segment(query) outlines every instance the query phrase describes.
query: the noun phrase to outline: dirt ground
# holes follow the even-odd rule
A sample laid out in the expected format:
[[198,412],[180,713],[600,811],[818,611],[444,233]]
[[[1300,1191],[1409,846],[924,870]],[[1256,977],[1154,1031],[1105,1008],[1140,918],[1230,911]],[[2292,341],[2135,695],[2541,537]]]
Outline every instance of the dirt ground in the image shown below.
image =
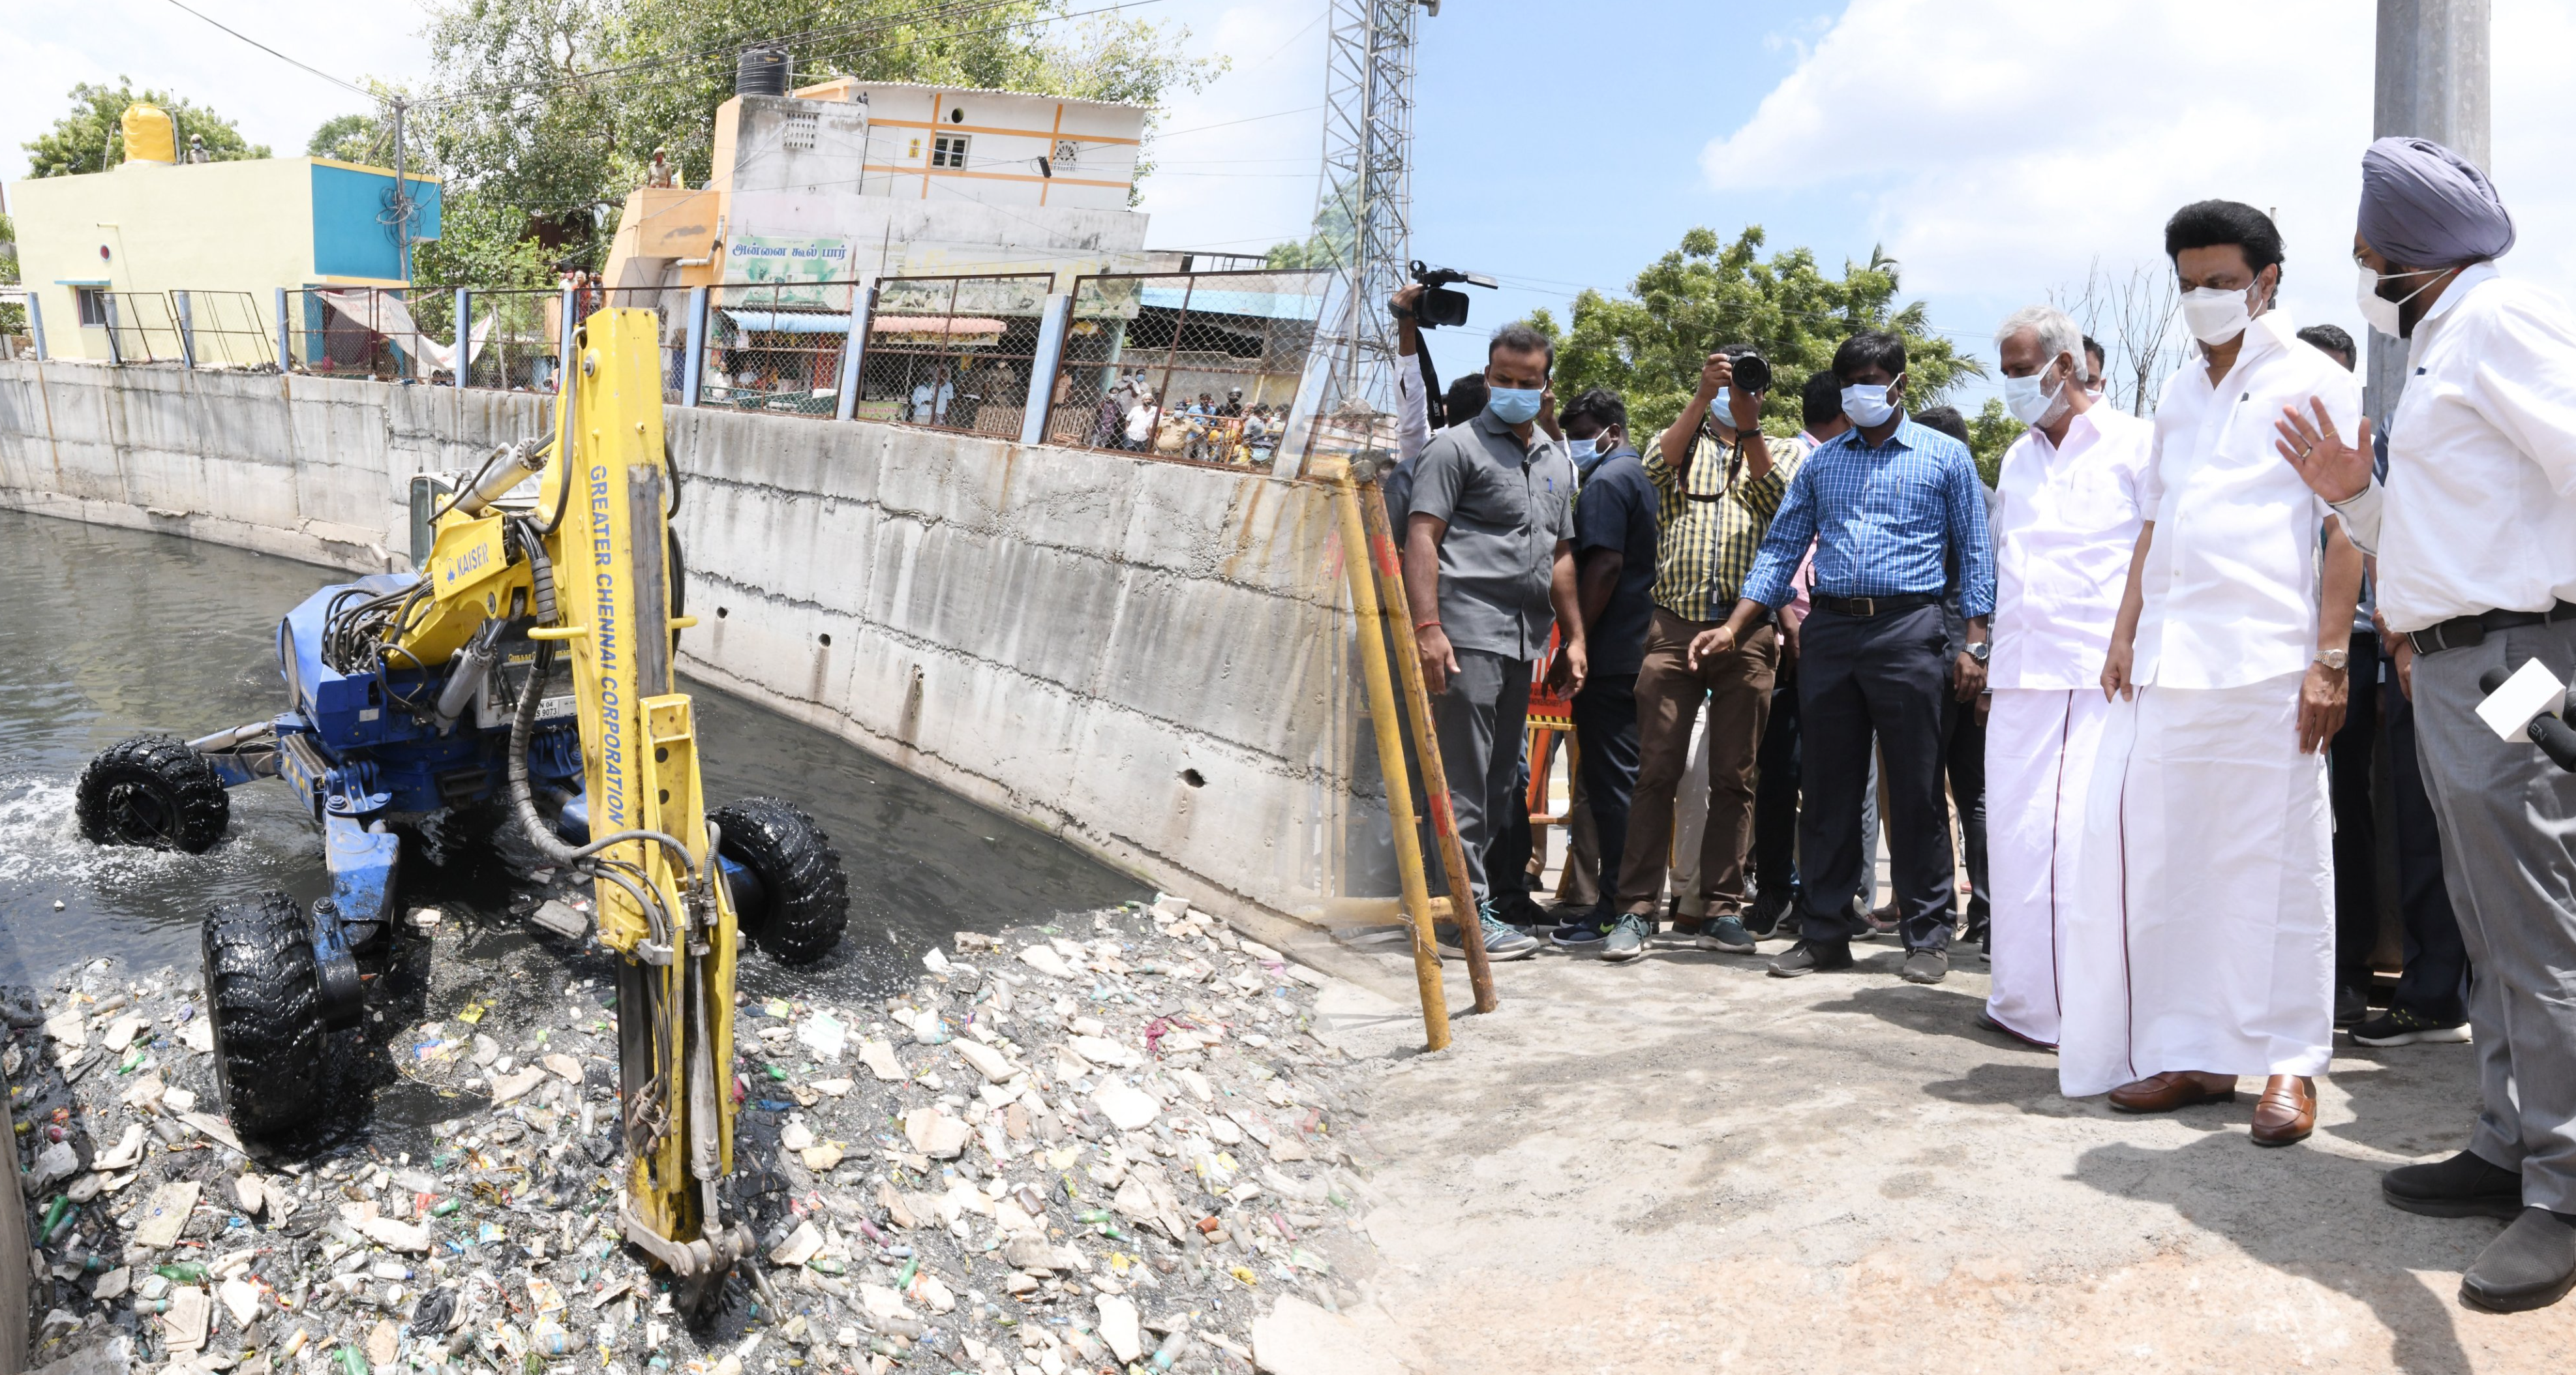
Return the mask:
[[[2576,1357],[2576,1301],[2518,1317],[2466,1310],[2456,1299],[2458,1275],[2502,1224],[2421,1218],[2386,1207],[2376,1189],[2384,1167],[2456,1151],[2475,1108],[2469,1047],[2348,1048],[2321,1083],[2319,1129],[2304,1145],[2267,1151],[2246,1138],[2256,1081],[2233,1103],[2138,1119],[2058,1096],[2052,1056],[1974,1027],[1987,982],[1973,956],[1941,986],[1901,983],[1893,947],[1863,945],[1860,969],[1790,981],[1764,977],[1765,959],[1667,951],[1625,967],[1558,955],[1497,967],[1500,1011],[1458,1017],[1453,1047],[1427,1055],[1402,947],[1366,953],[1314,936],[1295,953],[1352,981],[1325,1000],[1331,1037],[1388,1064],[1364,1132],[1377,1155],[1369,1229],[1383,1261],[1348,1320],[1386,1370],[1453,1371],[2139,1372],[2404,1371],[2425,1375],[2563,1369]],[[1449,967],[1451,1007],[1469,1007],[1463,970]]]

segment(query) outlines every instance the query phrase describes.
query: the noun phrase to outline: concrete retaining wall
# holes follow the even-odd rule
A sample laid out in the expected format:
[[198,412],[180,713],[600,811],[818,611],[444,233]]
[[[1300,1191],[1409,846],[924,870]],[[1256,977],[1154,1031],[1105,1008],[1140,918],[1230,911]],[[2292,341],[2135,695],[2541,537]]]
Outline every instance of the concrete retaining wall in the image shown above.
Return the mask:
[[[1351,886],[1341,836],[1382,836],[1383,805],[1353,804],[1344,762],[1351,748],[1338,542],[1327,490],[1310,484],[1127,457],[902,428],[671,408],[665,415],[686,482],[681,522],[696,629],[683,638],[686,670],[855,742],[965,795],[1057,834],[1155,883],[1236,915],[1310,915]],[[91,522],[155,529],[361,571],[403,566],[409,475],[470,465],[493,443],[543,430],[546,397],[328,379],[0,362],[0,505]],[[1383,841],[1358,845],[1379,870]]]

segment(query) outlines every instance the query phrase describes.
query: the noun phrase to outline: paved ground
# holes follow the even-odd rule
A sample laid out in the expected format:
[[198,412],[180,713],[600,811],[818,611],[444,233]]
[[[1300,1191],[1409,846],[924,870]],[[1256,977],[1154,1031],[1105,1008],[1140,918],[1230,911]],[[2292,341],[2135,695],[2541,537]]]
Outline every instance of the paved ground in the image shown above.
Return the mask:
[[[2052,1057],[1973,1027],[1986,984],[1975,964],[1936,987],[1900,983],[1893,948],[1867,946],[1860,971],[1787,981],[1764,978],[1761,959],[1672,952],[1624,967],[1558,956],[1498,968],[1501,1011],[1460,1017],[1451,1050],[1427,1056],[1401,952],[1362,955],[1311,937],[1297,953],[1348,977],[1336,1035],[1389,1056],[1366,1133],[1382,1164],[1369,1228],[1384,1259],[1353,1315],[1373,1350],[1414,1371],[2336,1371],[2481,1372],[2565,1369],[2576,1356],[2576,1300],[2539,1314],[2499,1318],[2458,1304],[2457,1275],[2502,1224],[2414,1218],[2377,1201],[2380,1169],[2457,1149],[2474,1105],[2467,1046],[2353,1049],[2322,1084],[2319,1132],[2303,1146],[2266,1151],[2245,1137],[2255,1082],[2236,1103],[2141,1119],[2058,1097]],[[1450,969],[1451,1006],[1469,1005],[1462,971]]]

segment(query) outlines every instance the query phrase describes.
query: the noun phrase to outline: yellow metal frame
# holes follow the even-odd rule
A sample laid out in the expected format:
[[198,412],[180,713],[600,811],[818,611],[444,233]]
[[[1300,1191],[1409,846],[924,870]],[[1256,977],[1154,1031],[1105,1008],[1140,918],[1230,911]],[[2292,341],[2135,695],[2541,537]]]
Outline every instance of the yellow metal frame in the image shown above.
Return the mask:
[[[658,831],[686,848],[685,862],[659,842],[627,838],[604,849],[599,860],[640,876],[667,914],[689,914],[664,952],[646,913],[625,888],[605,878],[593,884],[598,939],[632,965],[654,991],[651,1065],[626,1066],[625,1082],[654,1090],[656,1112],[629,1101],[629,1121],[659,1119],[651,1147],[629,1162],[628,1210],[654,1234],[683,1252],[717,1232],[702,1185],[731,1170],[736,1108],[730,1088],[738,930],[708,837],[691,698],[673,689],[674,633],[692,622],[673,617],[667,510],[672,488],[663,430],[659,343],[653,311],[616,309],[593,313],[577,336],[576,374],[558,406],[552,464],[539,473],[539,523],[554,582],[558,623],[530,628],[531,638],[558,643],[570,657],[592,835]],[[528,561],[510,562],[499,510],[442,514],[424,573],[433,595],[397,633],[396,644],[426,667],[447,661],[489,620],[529,614],[535,583]],[[702,988],[708,1015],[703,1029],[694,1017]],[[620,1005],[620,1018],[646,1015],[646,1009]]]

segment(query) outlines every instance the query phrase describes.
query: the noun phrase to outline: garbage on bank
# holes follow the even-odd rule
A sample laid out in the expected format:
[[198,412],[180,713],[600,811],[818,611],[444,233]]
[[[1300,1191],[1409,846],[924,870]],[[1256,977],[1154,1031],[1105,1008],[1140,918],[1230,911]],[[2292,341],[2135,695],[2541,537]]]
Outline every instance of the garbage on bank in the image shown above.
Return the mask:
[[[624,1158],[617,1133],[616,1014],[608,982],[561,974],[554,988],[470,997],[444,1018],[389,1025],[374,991],[366,1030],[394,1072],[452,1116],[402,1131],[357,1112],[350,1130],[299,1155],[244,1148],[224,1122],[198,976],[166,969],[140,976],[100,960],[9,1006],[5,1049],[41,1297],[35,1364],[82,1372],[537,1372],[965,1371],[984,1375],[1253,1370],[1253,1321],[1286,1297],[1334,1311],[1355,1301],[1372,1256],[1359,1222],[1363,1163],[1350,1138],[1365,1102],[1359,1067],[1309,1032],[1319,976],[1171,897],[993,937],[960,932],[905,993],[865,1006],[746,996],[736,1023],[738,1136],[725,1202],[761,1232],[759,1273],[737,1273],[713,1322],[695,1329],[675,1314],[661,1279],[613,1231]],[[461,923],[423,908],[406,925],[416,940],[454,942]],[[442,978],[471,977],[441,951]]]

